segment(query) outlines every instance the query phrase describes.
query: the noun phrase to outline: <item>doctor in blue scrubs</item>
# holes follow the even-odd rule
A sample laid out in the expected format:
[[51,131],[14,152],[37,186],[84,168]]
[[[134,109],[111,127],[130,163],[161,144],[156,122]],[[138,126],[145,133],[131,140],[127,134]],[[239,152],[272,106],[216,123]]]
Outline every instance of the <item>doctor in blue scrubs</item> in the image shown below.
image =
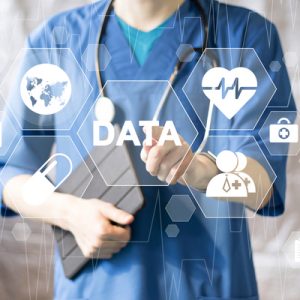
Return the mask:
[[[84,255],[93,258],[72,281],[65,277],[59,255],[55,256],[55,285],[54,298],[60,300],[82,299],[129,300],[196,299],[259,300],[247,223],[242,212],[239,218],[206,218],[196,202],[223,216],[230,211],[243,211],[248,208],[264,216],[277,216],[284,212],[286,157],[271,157],[264,148],[263,150],[278,179],[273,183],[266,162],[257,158],[257,149],[244,140],[236,146],[232,140],[230,150],[243,152],[249,158],[245,171],[261,189],[261,200],[251,195],[242,199],[213,200],[205,198],[205,190],[209,182],[219,171],[212,157],[199,153],[193,158],[194,147],[190,148],[190,131],[181,126],[182,147],[178,147],[171,142],[161,145],[154,144],[130,153],[139,174],[146,174],[159,181],[171,183],[170,187],[142,187],[147,204],[135,217],[97,199],[86,200],[69,195],[54,193],[49,200],[39,206],[31,206],[23,201],[22,188],[29,178],[49,158],[55,139],[55,129],[59,130],[59,124],[72,113],[78,103],[85,102],[71,130],[76,133],[81,126],[81,134],[89,141],[92,135],[88,122],[83,123],[100,92],[97,80],[97,71],[88,70],[81,58],[88,45],[97,45],[99,31],[107,1],[101,1],[86,6],[62,13],[52,18],[31,34],[27,40],[27,49],[51,48],[58,53],[61,48],[70,48],[94,89],[86,102],[81,95],[82,86],[80,81],[73,85],[75,90],[68,109],[55,118],[49,119],[35,114],[33,122],[27,122],[33,116],[24,105],[17,88],[8,100],[20,124],[41,135],[49,128],[54,129],[42,143],[24,137],[18,145],[12,159],[2,158],[2,213],[11,216],[17,213],[59,226],[72,232]],[[199,11],[195,1],[199,2],[205,13],[209,26],[209,46],[216,48],[254,48],[277,88],[269,105],[281,107],[288,111],[295,110],[294,100],[289,98],[291,89],[287,73],[282,61],[283,55],[276,27],[262,17],[243,8],[226,5],[213,0],[115,0],[101,36],[101,44],[105,44],[111,56],[111,62],[104,68],[105,52],[99,52],[102,85],[108,81],[137,83],[129,88],[107,89],[107,94],[122,113],[116,117],[120,124],[126,120],[138,121],[151,119],[159,100],[152,97],[156,82],[169,79],[177,60],[176,51],[182,43],[200,47],[203,40],[204,29],[199,20]],[[197,208],[189,222],[180,224],[180,234],[175,238],[168,237],[164,231],[171,220],[165,208],[172,195],[191,195],[187,185],[198,193],[196,199],[192,198]],[[184,85],[201,55],[196,54],[181,70],[173,87],[184,106],[188,108],[187,100],[182,90]],[[246,106],[241,118],[237,115],[231,122],[231,129],[239,129],[237,124],[251,123],[256,114],[257,102]],[[191,120],[202,137],[205,129],[192,109],[187,109]],[[56,150],[72,156],[72,149],[57,137]],[[262,146],[257,133],[271,109],[267,108],[263,113],[256,129],[251,132]],[[214,153],[219,153],[223,146],[217,139],[210,146]],[[279,61],[283,67],[277,72],[273,72],[269,67],[272,61]],[[60,64],[68,74],[72,73],[72,67],[62,57]],[[55,35],[56,28],[64,28],[67,38]],[[158,140],[162,128],[156,127],[153,132],[154,138]],[[172,104],[164,108],[172,120]],[[179,169],[174,167],[180,158],[184,162]],[[176,122],[181,122],[182,114],[175,113]],[[24,67],[29,62],[25,56]],[[64,171],[57,168],[57,175]],[[137,134],[144,136],[142,129]],[[195,90],[200,88],[195,83]]]

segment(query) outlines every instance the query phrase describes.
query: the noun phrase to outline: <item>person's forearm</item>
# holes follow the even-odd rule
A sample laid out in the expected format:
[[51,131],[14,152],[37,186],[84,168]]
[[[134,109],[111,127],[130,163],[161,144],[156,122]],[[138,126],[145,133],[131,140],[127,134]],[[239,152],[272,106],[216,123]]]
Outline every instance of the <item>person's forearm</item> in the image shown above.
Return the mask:
[[24,200],[22,193],[23,187],[26,182],[30,177],[30,175],[21,175],[13,178],[5,185],[3,195],[3,200],[5,205],[16,212],[21,214],[25,218],[37,219],[44,222],[55,225],[68,230],[69,222],[69,215],[72,207],[74,203],[69,203],[76,200],[77,198],[67,197],[63,194],[55,193],[46,201],[40,205],[36,206],[27,204]]
[[[269,201],[271,197],[272,193],[272,184],[270,179],[266,171],[262,165],[252,158],[248,158],[248,163],[246,168],[243,172],[249,175],[253,180],[256,187],[259,187],[259,192],[251,194],[247,197],[233,198],[228,197],[226,200],[234,202],[238,202],[243,204],[254,210],[260,209],[266,205]],[[185,182],[191,187],[197,190],[205,190],[208,184],[212,178],[218,174],[218,170],[214,162],[210,160],[210,159],[203,155],[200,154],[195,156],[187,171],[184,176]]]
[[24,217],[42,221],[62,228],[72,233],[83,255],[88,258],[108,259],[120,251],[128,242],[130,238],[130,225],[134,219],[130,214],[115,207],[111,204],[97,199],[90,199],[87,201],[68,194],[53,193],[49,199],[37,206],[29,205],[24,201],[22,193],[24,185],[31,176],[25,175],[21,175],[10,180],[6,185],[4,191],[4,203],[10,208],[19,213]]

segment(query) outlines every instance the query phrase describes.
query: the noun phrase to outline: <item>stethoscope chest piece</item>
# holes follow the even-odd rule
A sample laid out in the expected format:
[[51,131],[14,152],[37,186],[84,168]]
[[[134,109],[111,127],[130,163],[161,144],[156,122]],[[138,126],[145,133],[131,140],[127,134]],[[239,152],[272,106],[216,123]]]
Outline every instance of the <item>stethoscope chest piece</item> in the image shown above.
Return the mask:
[[115,112],[115,107],[112,101],[112,100],[107,97],[99,97],[95,105],[94,112],[96,120],[104,122],[112,123],[113,120],[115,116],[116,110]]

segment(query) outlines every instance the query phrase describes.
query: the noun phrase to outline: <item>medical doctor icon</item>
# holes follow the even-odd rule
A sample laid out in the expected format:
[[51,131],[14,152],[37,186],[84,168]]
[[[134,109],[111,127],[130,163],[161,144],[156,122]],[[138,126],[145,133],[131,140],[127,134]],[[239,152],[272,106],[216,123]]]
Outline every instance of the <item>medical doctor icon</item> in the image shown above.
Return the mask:
[[253,180],[247,173],[243,172],[247,165],[247,157],[243,154],[239,152],[234,152],[225,150],[218,155],[216,159],[216,164],[221,173],[212,178],[208,185],[206,192],[206,196],[210,198],[242,197],[247,197],[249,193],[256,193],[256,188]]

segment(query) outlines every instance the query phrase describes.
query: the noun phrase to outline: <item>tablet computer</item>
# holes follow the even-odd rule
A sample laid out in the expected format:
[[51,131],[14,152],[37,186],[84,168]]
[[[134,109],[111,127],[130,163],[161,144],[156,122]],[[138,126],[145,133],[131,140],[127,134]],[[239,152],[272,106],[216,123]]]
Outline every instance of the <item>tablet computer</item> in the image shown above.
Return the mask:
[[[144,203],[144,199],[140,188],[138,185],[138,180],[126,146],[117,146],[113,143],[107,146],[95,147],[90,153],[83,163],[76,168],[60,187],[58,192],[71,194],[84,199],[88,199],[97,198],[111,203],[117,207],[134,215],[141,209]],[[66,231],[54,225],[53,230],[60,255],[65,276],[71,279],[75,277],[85,265],[89,262],[88,258],[84,257],[71,232]],[[99,170],[107,176],[112,185],[108,186],[104,180]],[[120,132],[119,127],[114,125],[115,135],[117,138]]]

